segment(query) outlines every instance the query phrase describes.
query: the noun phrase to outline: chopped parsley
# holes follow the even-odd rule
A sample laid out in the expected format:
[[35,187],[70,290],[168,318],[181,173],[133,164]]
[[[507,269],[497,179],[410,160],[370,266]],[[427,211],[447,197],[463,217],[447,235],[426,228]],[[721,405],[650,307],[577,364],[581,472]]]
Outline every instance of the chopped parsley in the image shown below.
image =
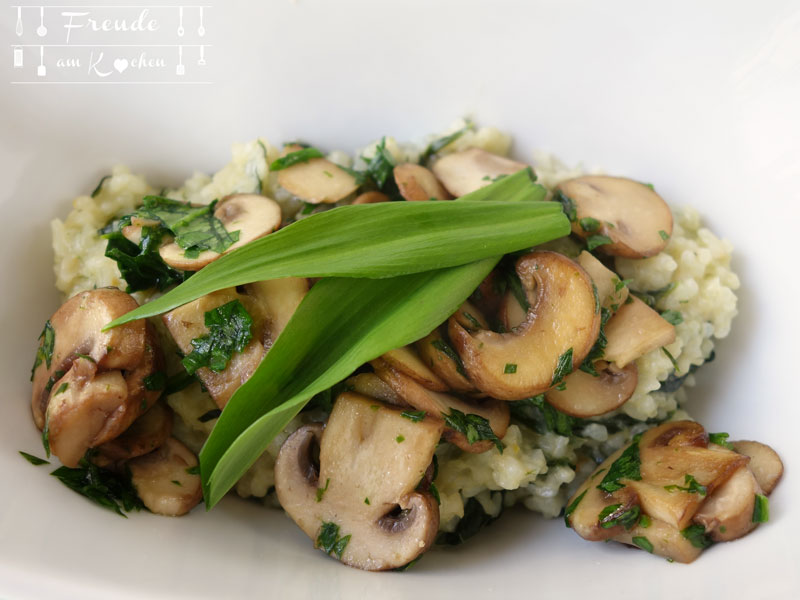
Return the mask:
[[316,491],[316,502],[319,502],[318,503],[322,501],[323,497],[329,486],[330,482],[330,478],[326,478],[326,482],[324,487],[318,487]]
[[676,373],[680,373],[681,371],[677,362],[677,361],[673,355],[665,348],[667,347],[662,347],[661,349],[663,352],[668,358],[672,364],[673,367]]
[[587,250],[591,252],[598,247],[604,245],[608,245],[613,243],[609,237],[605,235],[596,234],[588,237],[586,241],[587,243]]
[[643,536],[633,536],[632,539],[633,544],[642,549],[652,554],[654,552],[654,548],[653,544],[649,541],[647,537]]
[[51,464],[47,460],[40,458],[30,454],[23,451],[18,451],[20,455],[24,458],[30,463],[35,466],[46,464]]
[[[436,539],[436,544],[447,545],[459,545],[463,543],[468,539],[478,533],[482,529],[497,519],[500,515],[492,516],[488,514],[481,503],[474,497],[470,497],[466,502],[464,506],[464,515],[458,522],[454,531],[450,532],[440,532]],[[491,498],[494,499],[496,494],[502,494],[502,492],[491,492]]]
[[681,531],[682,536],[689,541],[695,547],[702,549],[708,548],[712,543],[711,538],[707,535],[704,526],[697,524],[693,524]]
[[54,395],[58,395],[65,392],[68,389],[69,385],[66,381],[59,386]]
[[457,372],[466,378],[466,374],[464,366],[460,356],[444,339],[437,339],[431,342],[432,346],[444,354],[455,363]]
[[181,360],[187,372],[192,374],[202,367],[207,367],[216,372],[224,371],[234,352],[242,352],[253,337],[251,333],[253,320],[239,300],[234,300],[205,313],[205,325],[209,329],[209,333],[191,341],[193,351]]
[[72,490],[84,496],[93,502],[126,518],[124,511],[140,510],[144,506],[131,482],[129,474],[121,474],[100,468],[89,461],[88,456],[81,459],[77,468],[71,468],[63,466],[50,473]]
[[511,363],[507,363],[504,368],[504,374],[513,374],[517,372],[517,364]]
[[97,197],[102,190],[103,186],[106,180],[110,179],[113,175],[106,175],[101,178],[96,186],[90,195],[93,198]]
[[434,498],[437,502],[438,505],[441,505],[441,501],[439,492],[437,487],[435,483],[431,482],[429,487],[429,491]]
[[45,414],[45,423],[44,428],[42,432],[42,441],[43,447],[45,451],[46,456],[48,459],[51,455],[49,439],[49,415]]
[[397,443],[401,443],[405,441],[405,437],[401,434],[395,438],[395,440]]
[[370,505],[370,499],[367,497],[365,497],[364,502],[366,505]]
[[569,437],[580,420],[557,410],[546,401],[544,393],[539,395],[519,401],[509,403],[509,408],[514,419],[533,428],[541,434],[552,432],[562,436]]
[[676,325],[683,323],[684,320],[681,312],[673,310],[666,310],[661,313],[661,317],[671,324]]
[[455,141],[468,131],[473,130],[474,126],[471,121],[467,121],[465,126],[455,132],[437,139],[430,143],[423,152],[420,157],[419,164],[424,165],[428,162],[431,157],[439,152],[447,146]]
[[562,204],[562,210],[569,220],[574,223],[577,219],[577,212],[575,204],[573,200],[564,194],[561,190],[557,190],[552,198]]
[[613,504],[605,507],[598,515],[598,521],[601,527],[605,529],[609,529],[618,525],[622,525],[627,531],[635,526],[639,519],[641,512],[640,506],[635,506],[622,510],[622,504]]
[[599,374],[594,365],[595,361],[603,358],[605,348],[607,345],[607,337],[605,333],[605,327],[612,314],[610,310],[604,307],[600,309],[601,315],[601,322],[597,338],[590,351],[582,363],[579,368],[583,371],[597,377]]
[[379,189],[383,190],[387,185],[387,183],[393,183],[393,170],[396,165],[395,159],[392,155],[386,148],[386,138],[384,136],[375,148],[375,152],[372,158],[361,157],[367,164],[366,174],[376,185]]
[[567,528],[571,528],[571,524],[569,520],[570,515],[574,512],[581,501],[586,494],[588,490],[584,490],[574,501],[567,506],[565,510],[564,515],[565,524]]
[[670,485],[664,486],[664,489],[671,492],[674,491],[681,491],[689,493],[695,493],[701,496],[705,496],[707,493],[707,487],[701,484],[690,474],[686,474],[684,479],[685,487],[683,487],[676,485]]
[[215,409],[211,409],[198,417],[197,420],[202,423],[204,423],[219,418],[221,414],[221,409],[217,408]]
[[314,158],[321,158],[325,155],[319,150],[312,147],[307,147],[299,150],[288,153],[284,156],[277,159],[269,165],[269,171],[279,171],[300,163],[304,163],[309,161]]
[[55,332],[51,322],[47,320],[42,332],[39,337],[40,344],[37,350],[31,373],[31,381],[33,380],[34,372],[44,361],[48,370],[51,366],[55,340]]
[[512,256],[501,261],[497,268],[497,272],[500,276],[496,281],[495,288],[499,295],[504,294],[506,290],[510,290],[522,309],[527,312],[530,308],[530,304],[526,292],[516,271],[515,263]]
[[581,228],[584,232],[591,233],[598,230],[601,224],[597,219],[590,217],[584,217],[579,220],[579,224]]
[[769,502],[767,496],[760,494],[756,494],[754,508],[752,518],[752,522],[757,523],[763,523],[769,521]]
[[315,543],[316,547],[321,549],[329,556],[332,552],[337,558],[341,560],[342,555],[348,544],[351,538],[351,534],[340,538],[339,531],[339,526],[331,522],[323,522]]
[[469,445],[481,440],[488,440],[494,443],[501,455],[504,448],[503,444],[493,431],[487,419],[475,414],[466,414],[454,408],[450,408],[450,414],[442,413],[446,426],[465,435]]
[[107,241],[105,256],[115,261],[122,277],[126,281],[128,293],[155,288],[162,292],[167,288],[180,283],[187,277],[184,273],[170,267],[162,260],[158,251],[165,236],[170,234],[164,227],[143,226],[141,240],[138,245],[125,237],[121,231],[112,231],[103,235]]
[[405,411],[401,412],[401,416],[412,421],[416,423],[424,420],[427,411],[421,410],[417,411]]
[[709,442],[723,447],[729,450],[734,450],[734,446],[726,440],[729,438],[729,434],[724,432],[718,433],[709,433]]
[[473,328],[477,330],[482,328],[480,323],[474,316],[469,313],[465,311],[461,311],[461,314],[469,321]]
[[663,230],[659,230],[659,234],[662,239],[662,240],[667,241],[670,237],[670,236],[667,232]]
[[560,355],[556,366],[553,375],[551,386],[554,386],[561,382],[565,377],[573,371],[573,348],[570,348]]
[[646,529],[650,527],[652,523],[650,518],[646,514],[642,514],[639,521],[639,525],[641,528]]
[[200,466],[198,465],[194,465],[196,466],[189,467],[185,469],[185,472],[190,475],[200,475]]
[[143,381],[145,388],[150,391],[164,390],[167,386],[167,377],[165,372],[161,371],[157,371],[145,377]]
[[636,481],[641,480],[640,467],[639,442],[641,433],[633,438],[633,442],[631,444],[610,467],[602,481],[597,487],[603,491],[611,493],[626,486],[620,482],[620,479],[628,479]]

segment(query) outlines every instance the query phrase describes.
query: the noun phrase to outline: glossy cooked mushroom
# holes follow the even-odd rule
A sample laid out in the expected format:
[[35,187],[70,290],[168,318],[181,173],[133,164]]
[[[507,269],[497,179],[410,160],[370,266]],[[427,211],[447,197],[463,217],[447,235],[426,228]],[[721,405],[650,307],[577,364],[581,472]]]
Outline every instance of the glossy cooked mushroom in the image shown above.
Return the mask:
[[435,162],[432,167],[433,172],[442,185],[455,197],[460,197],[490,184],[499,176],[510,175],[528,167],[528,165],[497,155],[488,152],[479,148],[470,149],[446,155]]
[[45,432],[51,450],[66,466],[75,467],[86,451],[116,438],[156,401],[161,391],[147,389],[147,378],[162,369],[163,360],[156,335],[151,326],[140,320],[103,332],[102,328],[112,320],[139,306],[131,296],[114,288],[104,288],[76,294],[60,307],[49,321],[51,342],[44,340],[40,351],[46,357],[34,368],[33,379],[32,408],[35,424]]
[[[404,566],[431,547],[438,529],[439,513],[436,501],[430,493],[416,489],[429,467],[442,430],[441,423],[427,418],[415,422],[401,416],[401,411],[358,394],[344,393],[337,400],[326,425],[317,424],[301,427],[287,439],[281,449],[275,465],[275,486],[279,501],[288,514],[319,548],[338,557],[344,564],[367,570],[384,570]],[[313,459],[315,444],[320,448],[318,465]]]
[[604,352],[604,358],[609,362],[613,362],[619,368],[623,368],[641,356],[653,350],[667,345],[675,341],[676,336],[675,327],[636,296],[631,295],[605,325],[605,332],[607,343]]
[[516,262],[516,269],[531,306],[523,323],[511,332],[502,334],[482,329],[467,328],[455,319],[449,319],[449,336],[463,363],[469,379],[482,391],[495,398],[506,400],[520,400],[543,392],[555,385],[583,361],[597,338],[600,325],[600,313],[597,307],[591,279],[577,263],[558,253],[546,251],[538,251],[523,256]]
[[586,418],[605,414],[620,407],[632,396],[638,381],[638,370],[634,362],[620,370],[602,360],[594,364],[598,374],[596,376],[579,369],[566,376],[564,380],[565,386],[564,390],[551,389],[544,393],[548,402],[560,411],[575,417]]
[[393,174],[401,195],[405,200],[410,201],[447,200],[453,198],[439,182],[431,171],[420,165],[409,163],[404,163],[394,167]]
[[[230,233],[238,231],[238,239],[223,253],[207,250],[201,252],[195,257],[186,257],[186,250],[174,242],[169,242],[159,247],[159,253],[164,262],[174,268],[185,271],[197,271],[214,261],[254,240],[264,236],[278,229],[282,219],[280,206],[273,199],[257,194],[235,194],[226,197],[215,206],[214,215],[223,225],[226,231]],[[128,237],[132,232],[124,233]]]
[[572,233],[584,238],[599,235],[608,237],[612,243],[599,246],[598,250],[607,254],[632,258],[641,258],[653,256],[664,249],[672,233],[673,221],[670,209],[661,197],[649,186],[627,178],[596,175],[589,175],[568,180],[559,184],[556,189],[574,204],[575,218],[572,223]]
[[[300,162],[278,171],[278,184],[295,196],[310,204],[335,203],[345,198],[357,190],[359,186],[355,177],[334,163],[324,158],[312,158],[304,162]],[[284,155],[302,149],[297,145],[289,145],[284,148]]]

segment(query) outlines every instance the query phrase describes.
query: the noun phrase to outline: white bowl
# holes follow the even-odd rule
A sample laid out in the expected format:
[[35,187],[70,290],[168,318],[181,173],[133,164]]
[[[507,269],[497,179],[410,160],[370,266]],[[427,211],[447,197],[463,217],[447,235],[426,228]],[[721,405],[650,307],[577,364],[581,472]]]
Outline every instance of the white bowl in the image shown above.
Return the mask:
[[[644,3],[631,1],[379,3],[311,0],[252,3],[237,0],[205,9],[207,85],[7,84],[0,99],[3,228],[0,234],[3,410],[0,437],[0,596],[10,598],[312,597],[461,598],[516,592],[545,598],[592,593],[628,598],[661,597],[798,598],[800,513],[793,500],[800,492],[793,462],[800,455],[795,375],[799,329],[794,305],[800,293],[793,257],[800,214],[796,183],[800,174],[800,13],[792,0],[759,3],[703,2]],[[281,513],[228,497],[208,515],[200,509],[179,520],[134,513],[127,521],[95,507],[22,459],[17,449],[41,455],[40,437],[30,418],[28,375],[40,327],[59,303],[52,281],[49,219],[67,214],[70,198],[90,190],[114,164],[125,163],[155,182],[177,183],[197,169],[211,172],[227,161],[230,143],[262,135],[275,142],[303,138],[325,148],[352,149],[386,133],[412,141],[465,115],[514,133],[518,158],[543,148],[566,160],[653,182],[668,202],[698,206],[708,226],[735,244],[734,266],[742,280],[739,315],[730,336],[717,345],[717,360],[700,371],[687,408],[711,429],[773,444],[787,464],[787,473],[771,499],[771,521],[741,541],[715,546],[689,567],[614,545],[585,543],[557,521],[514,510],[459,549],[434,551],[407,573],[371,574],[348,569],[312,549],[310,541]],[[16,10],[8,9],[1,33],[13,45]],[[63,35],[63,21],[48,13],[51,35]],[[20,79],[8,60],[2,68],[7,82]],[[54,64],[48,64],[48,81],[64,80]]]

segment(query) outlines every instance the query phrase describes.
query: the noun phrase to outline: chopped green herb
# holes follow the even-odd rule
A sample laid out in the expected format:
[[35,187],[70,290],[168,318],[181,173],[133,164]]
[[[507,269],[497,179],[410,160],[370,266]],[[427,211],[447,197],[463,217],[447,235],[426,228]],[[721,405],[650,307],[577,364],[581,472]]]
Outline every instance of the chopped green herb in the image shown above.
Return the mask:
[[54,349],[55,339],[55,332],[50,321],[46,321],[42,332],[39,337],[40,343],[36,353],[34,362],[31,373],[31,381],[33,380],[34,372],[42,362],[45,362],[47,369],[51,368],[52,357]]
[[401,434],[396,437],[395,440],[398,443],[402,443],[404,440],[405,442],[405,437]]
[[196,466],[189,467],[185,469],[185,473],[192,475],[200,475],[200,466],[198,465],[194,465]]
[[455,363],[457,372],[466,378],[466,374],[464,366],[459,354],[443,339],[437,339],[431,342],[434,348],[435,348],[444,354]]
[[641,528],[646,529],[650,527],[651,525],[651,520],[649,516],[645,514],[642,514],[639,521],[639,525]]
[[659,230],[659,234],[663,241],[669,240],[670,236],[667,232],[663,230]]
[[613,243],[609,236],[596,234],[591,236],[586,240],[587,244],[587,250],[591,252],[598,247],[604,245],[608,245]]
[[242,352],[253,337],[251,333],[253,320],[239,300],[234,300],[205,313],[205,324],[209,331],[206,335],[193,339],[191,343],[194,349],[182,361],[187,372],[192,374],[201,367],[207,367],[216,372],[220,372],[225,369],[234,352]]
[[622,510],[622,504],[613,504],[605,507],[599,514],[598,519],[601,528],[608,529],[621,524],[626,530],[630,530],[638,521],[641,511],[640,506],[635,506]]
[[167,377],[165,372],[161,371],[156,371],[150,375],[146,376],[143,381],[145,388],[150,391],[164,390],[167,386]]
[[544,393],[536,396],[519,401],[509,403],[509,408],[514,419],[531,427],[543,434],[551,431],[562,436],[569,437],[572,433],[579,420],[556,409],[546,402]]
[[300,212],[301,215],[305,216],[311,214],[317,206],[317,205],[308,202],[304,202],[303,208]]
[[512,256],[501,261],[497,268],[497,272],[500,276],[497,281],[502,289],[501,295],[506,289],[510,290],[522,309],[527,312],[530,308],[530,303],[528,299],[527,294],[516,271],[514,257]]
[[615,292],[621,291],[624,287],[628,286],[632,283],[633,279],[627,279],[621,280],[618,278],[613,278],[613,282],[615,286]]
[[339,533],[339,526],[331,522],[323,522],[315,544],[317,548],[321,549],[329,556],[332,552],[340,560],[343,553],[351,538],[351,534],[340,538]]
[[47,458],[50,458],[51,452],[50,453],[49,432],[49,415],[45,414],[45,424],[42,433],[42,442],[44,450]]
[[752,522],[757,523],[763,523],[769,521],[769,502],[767,496],[760,494],[756,494],[754,508],[752,518]]
[[633,536],[632,539],[633,544],[646,551],[652,554],[654,550],[653,544],[649,541],[647,537],[643,536]]
[[330,478],[326,478],[326,482],[324,487],[318,487],[316,491],[316,502],[319,502],[318,503],[322,501],[323,497],[329,486],[330,482]]
[[171,484],[172,483],[177,486],[182,487],[182,485],[180,481],[176,480],[171,480]]
[[681,371],[678,365],[677,361],[674,357],[665,347],[660,348],[663,352],[669,359],[676,373],[681,373]]
[[455,132],[437,139],[430,143],[423,152],[420,157],[419,163],[425,166],[431,157],[459,138],[468,131],[474,129],[474,126],[472,122],[468,120],[465,126]]
[[426,415],[426,411],[422,410],[417,411],[405,411],[401,412],[401,416],[414,422],[419,422],[423,420]]
[[376,146],[375,152],[372,158],[366,158],[362,157],[367,164],[366,174],[373,180],[379,189],[383,189],[386,185],[388,181],[393,181],[393,170],[396,165],[395,159],[392,155],[386,148],[386,139],[384,136]]
[[122,516],[127,517],[122,511],[140,510],[144,506],[131,482],[129,475],[117,473],[97,467],[86,458],[91,455],[87,452],[87,456],[81,459],[77,468],[61,467],[50,473],[72,490],[84,496],[93,502]]
[[670,485],[664,486],[664,489],[668,491],[681,491],[689,493],[696,493],[701,496],[705,496],[707,493],[707,488],[699,483],[691,474],[686,474],[684,480],[686,486],[682,487],[677,485]]
[[582,363],[579,368],[583,371],[588,373],[596,377],[599,376],[594,364],[598,360],[603,358],[605,348],[607,345],[607,337],[605,333],[605,327],[612,314],[609,309],[602,307],[600,311],[601,313],[601,322],[597,338],[592,348]]
[[26,459],[30,464],[37,466],[45,464],[50,464],[49,461],[40,458],[30,454],[23,451],[18,451],[20,455]]
[[194,376],[183,371],[168,377],[165,386],[165,394],[168,395],[175,393],[184,389],[193,383],[198,380]]
[[462,311],[461,314],[469,321],[473,328],[477,330],[482,328],[480,322],[472,315],[466,311]]
[[727,529],[727,527],[723,525],[722,524],[719,528],[720,533],[726,533]]
[[571,222],[575,222],[577,218],[577,212],[575,204],[573,200],[564,194],[561,190],[557,190],[554,194],[553,199],[561,203],[563,212]]
[[583,498],[586,494],[588,490],[584,490],[574,501],[567,506],[565,510],[564,515],[565,524],[567,528],[571,528],[571,524],[569,520],[570,515],[573,513]]
[[380,409],[380,405],[372,405],[371,404],[370,409],[374,411],[378,411]]
[[579,224],[583,231],[589,233],[596,231],[600,227],[601,223],[597,219],[590,217],[584,217],[579,220]]
[[97,197],[102,190],[103,186],[106,180],[110,179],[113,175],[104,175],[100,180],[90,195],[93,198]]
[[219,418],[222,412],[221,409],[215,408],[216,409],[211,409],[199,416],[197,419],[199,422],[203,423]]
[[441,500],[439,492],[437,487],[435,483],[431,482],[429,488],[429,490],[431,494],[437,502],[437,504],[441,505]]
[[729,438],[729,434],[724,432],[718,433],[709,433],[709,442],[723,447],[729,450],[734,450],[734,446],[726,440]]
[[681,531],[682,536],[689,541],[695,547],[703,549],[707,548],[712,544],[712,540],[706,533],[704,526],[697,524],[693,524]]
[[604,478],[597,487],[606,492],[611,493],[622,488],[626,486],[619,482],[622,478],[637,481],[641,480],[640,468],[639,441],[642,435],[636,435],[631,444],[610,467]]
[[61,384],[57,390],[56,389],[55,395],[58,395],[64,392],[68,389],[69,385],[67,382]]
[[370,499],[367,497],[365,497],[364,502],[366,505],[370,505]]
[[[468,539],[476,534],[483,528],[490,524],[497,519],[500,515],[492,516],[488,514],[481,503],[474,497],[470,497],[466,502],[464,506],[464,515],[458,522],[453,532],[443,532],[439,533],[436,539],[436,544],[447,545],[459,545],[463,543]],[[491,495],[493,499],[497,493],[503,492],[493,492]]]
[[405,565],[404,565],[391,570],[393,571],[398,572],[404,572],[408,570],[413,566],[421,559],[422,555],[419,555],[419,556],[411,561]]
[[312,147],[308,147],[292,152],[288,153],[284,156],[279,158],[271,163],[269,166],[269,171],[278,171],[292,166],[296,164],[307,162],[314,158],[320,158],[324,157],[323,153],[317,149]]
[[469,444],[482,440],[488,440],[494,443],[501,455],[505,446],[492,430],[488,420],[476,414],[466,414],[452,407],[449,414],[442,413],[446,426],[465,435]]
[[128,293],[155,288],[162,292],[169,287],[180,283],[187,278],[183,273],[170,267],[164,263],[159,254],[158,250],[165,235],[169,232],[161,227],[146,227],[142,227],[142,238],[138,245],[124,237],[120,231],[113,231],[103,236],[107,241],[105,256],[115,261],[122,277],[126,281]]
[[683,323],[683,317],[681,312],[673,310],[666,310],[661,313],[661,317],[673,325],[677,325]]
[[555,369],[553,375],[551,386],[554,386],[561,382],[565,377],[573,371],[573,348],[570,348],[560,355]]
[[512,374],[516,373],[517,369],[517,364],[511,363],[507,363],[504,368],[504,374]]

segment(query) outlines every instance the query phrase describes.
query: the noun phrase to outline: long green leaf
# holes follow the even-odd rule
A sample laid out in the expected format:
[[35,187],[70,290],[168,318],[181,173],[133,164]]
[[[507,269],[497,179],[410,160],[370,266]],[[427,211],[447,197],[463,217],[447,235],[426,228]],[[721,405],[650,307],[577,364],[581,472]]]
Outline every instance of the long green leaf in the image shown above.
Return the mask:
[[321,280],[311,290],[256,372],[236,393],[227,405],[200,455],[206,502],[209,508],[217,503],[312,396],[341,380],[362,364],[390,350],[423,337],[449,316],[480,283],[496,264],[497,259],[487,259],[471,264],[447,269],[376,280],[357,278],[330,278]]
[[546,221],[546,227],[559,226],[560,236],[569,233],[569,226],[557,203],[541,202],[546,191],[534,182],[529,170],[523,170],[461,198],[456,202],[396,202],[342,207],[311,216],[219,258],[173,290],[112,322],[106,328],[165,312],[214,291],[255,281],[288,277],[328,277],[333,276],[378,278],[389,277],[459,265],[523,249],[539,242],[536,232]]

